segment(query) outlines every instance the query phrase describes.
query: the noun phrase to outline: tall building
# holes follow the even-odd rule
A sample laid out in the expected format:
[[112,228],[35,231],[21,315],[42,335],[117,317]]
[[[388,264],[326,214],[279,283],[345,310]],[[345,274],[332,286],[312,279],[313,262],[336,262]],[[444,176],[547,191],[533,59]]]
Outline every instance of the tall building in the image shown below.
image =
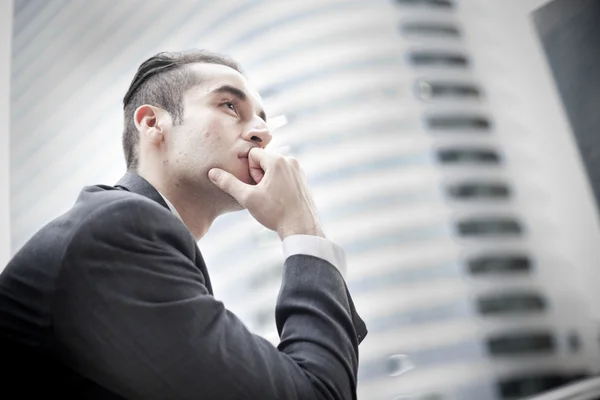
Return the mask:
[[[500,6],[488,2],[414,1],[344,2],[302,6],[303,10],[276,23],[266,23],[259,33],[242,35],[232,50],[243,54],[250,71],[259,77],[268,106],[286,117],[288,124],[276,132],[277,145],[288,146],[291,154],[299,158],[305,169],[329,236],[348,251],[348,281],[359,310],[364,315],[371,332],[361,347],[360,399],[481,399],[514,398],[540,392],[595,371],[598,358],[597,339],[579,286],[559,287],[569,280],[564,253],[547,244],[560,241],[559,227],[539,209],[549,193],[539,177],[527,170],[538,162],[522,138],[536,128],[526,125],[538,117],[518,101],[523,89],[504,64],[523,62],[519,68],[528,68],[529,60],[503,49],[519,40],[534,41],[534,32],[523,32],[522,25],[529,11],[513,3]],[[216,234],[205,239],[205,248],[211,249],[210,264],[223,266],[216,280],[225,284],[222,291],[257,332],[276,338],[272,309],[278,288],[282,261],[277,238],[246,219],[235,220],[238,240]],[[521,19],[513,22],[520,35],[510,32],[504,24],[512,15]]]
[[[594,261],[600,258],[600,238],[594,201],[570,128],[530,14],[549,1],[535,0],[341,0],[188,2],[176,6],[164,0],[115,2],[15,0],[11,101],[11,221],[13,252],[40,226],[70,206],[82,185],[115,182],[125,170],[120,147],[121,99],[139,62],[158,51],[204,46],[237,57],[262,94],[275,128],[272,148],[284,147],[303,164],[328,237],[346,249],[348,266],[346,278],[358,310],[371,332],[360,348],[359,400],[409,399],[516,399],[598,371],[599,353],[597,335],[600,295],[594,289]],[[278,238],[242,212],[223,216],[199,244],[210,268],[216,295],[254,331],[276,342],[274,307],[283,261]]]

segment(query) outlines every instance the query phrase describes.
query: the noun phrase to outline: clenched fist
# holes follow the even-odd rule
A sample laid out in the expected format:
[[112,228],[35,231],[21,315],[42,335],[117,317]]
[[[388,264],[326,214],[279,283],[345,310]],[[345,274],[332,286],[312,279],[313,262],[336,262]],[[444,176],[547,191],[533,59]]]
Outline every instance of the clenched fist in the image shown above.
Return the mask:
[[281,239],[294,234],[301,234],[325,237],[320,225],[314,204],[302,170],[297,160],[293,158],[270,153],[260,148],[252,148],[248,155],[250,174],[257,184],[253,185],[245,184],[226,171],[216,168],[211,169],[208,174],[210,180],[219,188],[233,197],[261,224],[267,228],[277,232]]

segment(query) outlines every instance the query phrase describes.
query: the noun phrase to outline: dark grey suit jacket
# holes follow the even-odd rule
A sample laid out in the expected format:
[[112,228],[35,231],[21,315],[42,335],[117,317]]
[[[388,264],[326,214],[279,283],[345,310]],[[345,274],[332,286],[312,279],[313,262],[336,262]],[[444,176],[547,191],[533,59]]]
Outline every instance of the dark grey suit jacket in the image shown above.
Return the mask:
[[[209,275],[194,238],[182,222],[170,212],[162,197],[147,181],[133,173],[127,173],[116,186],[97,185],[84,188],[72,209],[42,228],[13,258],[0,275],[0,349],[2,369],[0,375],[3,398],[28,398],[34,394],[55,395],[62,399],[132,399],[155,400],[198,399],[356,399],[358,346],[366,334],[365,325],[357,314],[343,278],[335,267],[322,259],[303,255],[290,256],[285,263],[282,284],[276,306],[275,317],[281,341],[278,347],[248,331],[243,323],[213,296]],[[12,387],[16,392],[6,397]]]

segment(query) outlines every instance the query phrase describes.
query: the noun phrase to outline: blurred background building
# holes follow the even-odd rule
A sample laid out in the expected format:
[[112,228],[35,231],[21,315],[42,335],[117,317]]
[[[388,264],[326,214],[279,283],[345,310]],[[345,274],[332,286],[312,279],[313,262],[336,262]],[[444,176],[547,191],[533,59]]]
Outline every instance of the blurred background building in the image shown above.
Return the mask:
[[[595,85],[581,74],[591,72],[596,56],[577,61],[597,48],[593,29],[572,35],[576,27],[592,26],[585,8],[592,0],[395,0],[211,1],[13,0],[12,44],[10,88],[9,184],[10,212],[10,253],[14,253],[40,226],[70,208],[83,185],[116,182],[126,170],[121,150],[122,98],[140,62],[157,52],[197,47],[220,51],[237,58],[263,96],[274,132],[273,148],[285,146],[303,164],[329,238],[346,248],[348,260],[347,283],[370,332],[360,348],[359,400],[517,399],[599,372],[600,273],[595,266],[600,258],[600,234],[595,196],[593,136],[582,141],[579,132],[591,132],[595,119],[583,125],[574,123],[593,116]],[[274,307],[283,261],[278,238],[242,212],[223,216],[199,244],[211,272],[216,295],[254,331],[276,342]],[[579,75],[576,87],[568,78]]]

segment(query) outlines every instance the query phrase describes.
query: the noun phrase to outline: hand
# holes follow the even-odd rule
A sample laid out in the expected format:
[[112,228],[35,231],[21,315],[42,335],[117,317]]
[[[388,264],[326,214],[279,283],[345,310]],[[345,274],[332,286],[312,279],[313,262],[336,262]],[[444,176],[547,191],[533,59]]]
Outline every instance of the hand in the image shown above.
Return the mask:
[[267,228],[277,232],[282,240],[289,235],[302,234],[325,237],[320,225],[314,204],[302,170],[297,160],[293,158],[270,153],[260,148],[252,148],[248,155],[250,174],[257,185],[247,185],[228,172],[217,168],[211,169],[208,174],[209,178],[216,186],[236,199],[261,224]]

